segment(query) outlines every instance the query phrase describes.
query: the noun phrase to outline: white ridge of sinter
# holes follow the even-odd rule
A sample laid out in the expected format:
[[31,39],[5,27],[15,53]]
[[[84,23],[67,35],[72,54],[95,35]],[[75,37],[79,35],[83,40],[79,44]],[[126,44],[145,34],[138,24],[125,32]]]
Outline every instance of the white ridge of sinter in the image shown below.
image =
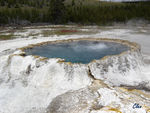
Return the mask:
[[[144,56],[144,60],[139,48],[134,51],[129,51],[124,54],[111,56],[98,60],[93,61],[87,65],[83,64],[74,64],[63,62],[62,59],[54,58],[50,59],[46,59],[42,57],[32,56],[24,56],[24,52],[16,48],[24,47],[33,44],[50,41],[62,40],[67,39],[76,39],[82,37],[99,37],[104,36],[122,38],[123,40],[126,35],[128,40],[134,41],[135,37],[132,38],[134,30],[120,29],[114,29],[108,28],[112,30],[101,31],[103,30],[101,28],[97,34],[85,35],[76,35],[56,36],[42,37],[40,36],[36,39],[29,38],[17,39],[5,41],[0,41],[0,113],[150,113],[150,95],[149,91],[150,85],[150,62],[150,57],[147,55]],[[135,40],[136,42],[140,41],[145,53],[148,53],[149,47],[148,42],[149,40],[146,34],[143,41],[143,39]],[[139,104],[140,108],[133,108],[135,103]],[[124,33],[120,31],[125,31]],[[132,36],[127,36],[130,34]],[[143,45],[146,43],[145,47]]]

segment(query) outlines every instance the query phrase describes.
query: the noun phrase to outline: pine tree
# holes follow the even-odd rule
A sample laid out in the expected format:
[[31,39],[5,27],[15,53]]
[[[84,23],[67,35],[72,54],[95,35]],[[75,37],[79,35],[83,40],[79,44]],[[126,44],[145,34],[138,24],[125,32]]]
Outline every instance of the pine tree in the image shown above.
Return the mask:
[[64,0],[51,0],[50,3],[49,12],[50,20],[52,23],[59,24],[64,22],[65,12]]

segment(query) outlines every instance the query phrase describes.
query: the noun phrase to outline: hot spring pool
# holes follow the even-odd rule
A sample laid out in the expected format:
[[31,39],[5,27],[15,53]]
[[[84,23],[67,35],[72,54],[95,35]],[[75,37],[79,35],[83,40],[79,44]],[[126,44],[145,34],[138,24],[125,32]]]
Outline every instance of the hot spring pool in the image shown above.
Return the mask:
[[105,56],[114,55],[119,54],[125,51],[129,50],[129,47],[125,45],[119,43],[103,41],[92,41],[84,40],[80,40],[78,41],[61,42],[57,43],[48,43],[43,45],[37,46],[35,46],[29,49],[25,49],[26,55],[34,55],[41,56],[49,58],[58,58],[65,59],[66,62],[79,63],[87,64],[88,63],[95,59],[100,59],[104,57]]

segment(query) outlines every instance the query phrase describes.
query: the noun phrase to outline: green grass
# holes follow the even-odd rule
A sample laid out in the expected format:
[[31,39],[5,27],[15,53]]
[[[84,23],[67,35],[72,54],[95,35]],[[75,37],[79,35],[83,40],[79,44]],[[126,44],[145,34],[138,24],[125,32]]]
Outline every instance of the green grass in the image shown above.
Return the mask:
[[10,34],[11,35],[0,35],[0,40],[9,40],[14,38],[14,35]]

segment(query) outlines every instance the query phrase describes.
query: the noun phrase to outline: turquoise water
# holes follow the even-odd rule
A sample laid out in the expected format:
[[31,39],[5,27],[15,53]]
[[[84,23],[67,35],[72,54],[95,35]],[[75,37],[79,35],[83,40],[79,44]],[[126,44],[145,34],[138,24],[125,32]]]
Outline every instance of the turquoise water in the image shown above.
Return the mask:
[[65,42],[53,44],[47,44],[39,46],[35,46],[34,48],[30,49],[26,49],[25,51],[27,55],[36,55],[51,58],[61,58],[66,60],[64,61],[75,63],[81,63],[86,64],[95,59],[100,59],[104,57],[105,56],[110,55],[114,55],[119,54],[124,51],[126,51],[130,48],[126,46],[118,43],[110,42],[95,41],[91,41],[81,40],[83,41]]

